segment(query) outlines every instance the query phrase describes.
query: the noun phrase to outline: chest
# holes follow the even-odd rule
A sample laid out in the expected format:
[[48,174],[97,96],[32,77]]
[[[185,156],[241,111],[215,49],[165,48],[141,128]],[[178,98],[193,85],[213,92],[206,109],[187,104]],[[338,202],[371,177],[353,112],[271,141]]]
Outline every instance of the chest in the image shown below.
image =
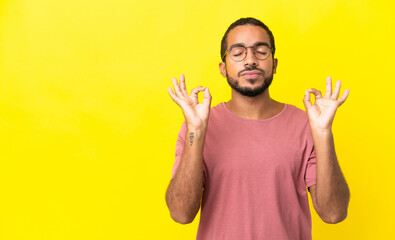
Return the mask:
[[298,176],[303,166],[303,155],[304,143],[300,133],[290,129],[285,125],[253,125],[247,124],[235,126],[223,124],[223,125],[213,126],[207,133],[204,151],[204,161],[208,176],[212,180],[218,180],[226,178],[238,178],[242,179],[255,178],[263,178],[268,179],[272,176],[277,179],[282,176]]

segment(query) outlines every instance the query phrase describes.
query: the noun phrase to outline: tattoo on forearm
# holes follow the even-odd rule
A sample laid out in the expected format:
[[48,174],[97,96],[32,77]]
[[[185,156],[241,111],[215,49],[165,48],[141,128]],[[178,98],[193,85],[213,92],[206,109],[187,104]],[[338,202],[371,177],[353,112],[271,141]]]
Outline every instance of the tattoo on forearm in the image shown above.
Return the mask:
[[194,133],[192,132],[189,133],[190,139],[190,145],[191,147],[193,143]]

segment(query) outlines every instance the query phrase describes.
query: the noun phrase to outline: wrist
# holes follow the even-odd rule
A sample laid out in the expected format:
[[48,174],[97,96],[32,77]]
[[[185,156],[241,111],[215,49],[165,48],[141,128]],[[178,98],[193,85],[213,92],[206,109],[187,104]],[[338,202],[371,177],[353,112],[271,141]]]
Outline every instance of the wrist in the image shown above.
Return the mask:
[[187,130],[190,131],[200,131],[198,132],[205,131],[207,128],[207,124],[203,123],[198,125],[192,124],[187,121],[186,124]]
[[194,132],[198,134],[200,134],[206,132],[207,127],[205,126],[195,126],[187,125],[187,132]]
[[327,126],[321,126],[313,124],[310,121],[310,127],[311,131],[319,134],[331,134],[332,132],[332,127],[331,125]]
[[185,138],[185,144],[186,144],[191,147],[194,146],[203,147],[206,134],[206,128],[200,127],[188,127],[187,125],[187,130]]
[[331,138],[333,136],[332,129],[330,128],[317,128],[311,127],[311,132],[313,137],[315,138],[319,137],[320,138]]

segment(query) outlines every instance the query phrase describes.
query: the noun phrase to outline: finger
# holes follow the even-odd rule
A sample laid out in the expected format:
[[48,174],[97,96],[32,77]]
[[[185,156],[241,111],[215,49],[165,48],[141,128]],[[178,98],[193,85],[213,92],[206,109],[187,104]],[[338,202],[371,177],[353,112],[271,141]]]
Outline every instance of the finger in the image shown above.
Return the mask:
[[349,89],[346,89],[343,94],[337,101],[339,104],[338,106],[341,106],[346,100],[349,94]]
[[330,76],[329,75],[326,79],[326,88],[324,97],[329,98],[331,97],[332,91],[332,80]]
[[310,100],[310,92],[307,90],[306,89],[305,95],[303,101],[304,105],[306,110],[310,108],[312,106],[312,102]]
[[340,91],[341,85],[341,81],[339,80],[337,81],[336,82],[336,83],[334,91],[332,95],[331,99],[336,100],[339,98]]
[[180,74],[180,86],[181,92],[182,92],[184,96],[188,96],[188,93],[186,89],[185,78],[186,77],[182,74]]
[[180,87],[176,78],[172,78],[173,85],[175,92],[175,93],[178,97],[182,97],[183,95],[180,89]]
[[203,104],[210,106],[211,104],[212,97],[210,93],[208,88],[206,88],[204,92],[204,95]]
[[198,104],[198,93],[205,90],[205,87],[200,86],[195,88],[191,91],[191,97],[195,104]]
[[308,89],[307,91],[310,93],[314,94],[315,98],[315,100],[317,100],[321,98],[322,98],[322,96],[321,91],[320,91],[316,89]]
[[169,94],[171,98],[175,103],[179,105],[179,101],[177,97],[173,92],[173,91],[170,87],[168,88],[167,89]]

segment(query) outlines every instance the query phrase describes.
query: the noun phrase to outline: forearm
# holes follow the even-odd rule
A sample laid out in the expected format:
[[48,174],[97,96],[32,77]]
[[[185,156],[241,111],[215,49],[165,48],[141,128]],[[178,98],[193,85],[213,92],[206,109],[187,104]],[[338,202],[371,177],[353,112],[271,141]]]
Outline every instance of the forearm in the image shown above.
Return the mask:
[[342,221],[346,218],[349,199],[349,190],[338,163],[335,151],[334,144],[333,135],[331,131],[325,131],[312,129],[313,138],[317,160],[317,169],[316,198],[316,209],[322,219],[327,222],[333,223]]
[[204,177],[203,168],[203,152],[206,128],[199,129],[189,128],[188,127],[185,139],[185,144],[181,160],[173,178],[170,183],[166,195],[166,201],[172,217],[175,221],[183,224],[192,222],[194,218],[199,210],[201,201]]

